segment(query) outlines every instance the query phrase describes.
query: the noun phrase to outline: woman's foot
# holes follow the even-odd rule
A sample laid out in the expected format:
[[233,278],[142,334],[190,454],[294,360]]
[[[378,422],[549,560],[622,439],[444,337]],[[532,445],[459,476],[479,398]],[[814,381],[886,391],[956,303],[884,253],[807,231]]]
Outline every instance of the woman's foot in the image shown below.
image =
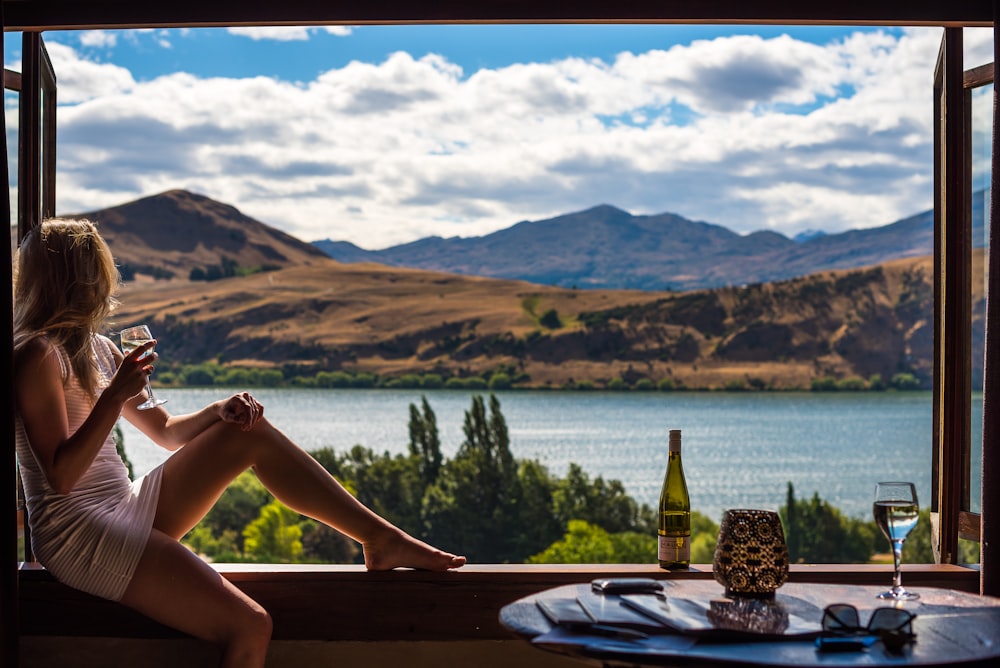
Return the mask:
[[378,539],[363,544],[366,568],[371,571],[390,570],[399,567],[405,567],[423,570],[442,571],[458,568],[466,564],[466,558],[437,549],[399,530],[391,530]]

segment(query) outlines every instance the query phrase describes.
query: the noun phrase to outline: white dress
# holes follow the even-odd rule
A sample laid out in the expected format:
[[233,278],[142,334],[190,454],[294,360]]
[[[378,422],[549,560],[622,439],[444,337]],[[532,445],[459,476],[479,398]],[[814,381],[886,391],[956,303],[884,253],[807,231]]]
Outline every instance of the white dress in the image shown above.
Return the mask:
[[[91,465],[69,494],[59,494],[50,487],[30,448],[21,419],[18,415],[15,420],[17,458],[24,489],[31,532],[31,547],[39,562],[62,583],[100,597],[117,601],[125,592],[150,534],[160,489],[161,469],[157,467],[132,483],[110,433]],[[64,352],[58,351],[64,376],[68,381],[64,386],[70,433],[75,432],[87,418],[92,408],[92,401],[79,384]],[[112,342],[104,336],[95,336],[90,344],[99,369],[99,395],[116,371]]]

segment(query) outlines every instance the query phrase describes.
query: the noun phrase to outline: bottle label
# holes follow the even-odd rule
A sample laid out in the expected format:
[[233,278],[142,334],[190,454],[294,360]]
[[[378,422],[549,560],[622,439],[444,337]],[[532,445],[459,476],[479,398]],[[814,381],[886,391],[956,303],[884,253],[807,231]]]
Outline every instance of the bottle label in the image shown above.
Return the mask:
[[690,562],[690,536],[668,536],[660,535],[658,545],[658,560],[666,562]]

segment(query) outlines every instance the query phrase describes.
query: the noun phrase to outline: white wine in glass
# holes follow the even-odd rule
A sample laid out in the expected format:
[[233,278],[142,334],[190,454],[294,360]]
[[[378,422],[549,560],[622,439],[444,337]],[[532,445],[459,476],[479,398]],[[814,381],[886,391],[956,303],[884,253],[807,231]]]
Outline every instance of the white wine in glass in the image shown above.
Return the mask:
[[[138,325],[121,330],[120,335],[122,351],[127,355],[139,347],[148,342],[153,340],[150,330],[146,325]],[[149,382],[149,378],[147,376],[146,385],[147,400],[136,407],[142,411],[148,409],[164,404],[167,400],[155,398]]]
[[878,482],[876,486],[873,514],[876,524],[891,543],[893,555],[894,569],[893,586],[877,596],[882,599],[903,600],[919,599],[919,595],[905,590],[901,584],[901,564],[903,543],[918,521],[919,510],[915,486],[907,482]]

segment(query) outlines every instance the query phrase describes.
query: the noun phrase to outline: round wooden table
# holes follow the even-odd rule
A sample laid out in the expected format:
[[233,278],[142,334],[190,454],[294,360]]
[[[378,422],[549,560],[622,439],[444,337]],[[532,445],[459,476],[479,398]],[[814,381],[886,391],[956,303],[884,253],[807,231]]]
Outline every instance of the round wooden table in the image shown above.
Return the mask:
[[[684,631],[684,621],[671,630],[617,596],[603,596],[592,591],[589,582],[550,589],[511,603],[500,611],[500,624],[540,649],[575,657],[582,661],[605,666],[756,666],[837,668],[859,666],[1000,666],[1000,598],[986,597],[959,591],[922,587],[910,589],[920,594],[921,599],[898,604],[916,615],[912,625],[917,639],[896,654],[886,649],[880,641],[865,649],[841,652],[820,652],[815,640],[824,608],[833,603],[850,603],[858,608],[863,626],[874,609],[892,604],[875,597],[883,589],[869,586],[798,583],[785,584],[765,610],[765,616],[779,611],[785,632],[766,629],[768,619],[751,623],[758,631],[733,635],[721,629]],[[747,611],[736,601],[727,598],[721,585],[709,580],[663,580],[665,620],[675,611],[688,611],[680,617],[696,618],[699,609],[707,612],[701,621],[712,625],[718,611]],[[555,625],[541,608],[564,609],[571,601],[583,606],[590,618],[603,623],[595,633],[585,625]]]

